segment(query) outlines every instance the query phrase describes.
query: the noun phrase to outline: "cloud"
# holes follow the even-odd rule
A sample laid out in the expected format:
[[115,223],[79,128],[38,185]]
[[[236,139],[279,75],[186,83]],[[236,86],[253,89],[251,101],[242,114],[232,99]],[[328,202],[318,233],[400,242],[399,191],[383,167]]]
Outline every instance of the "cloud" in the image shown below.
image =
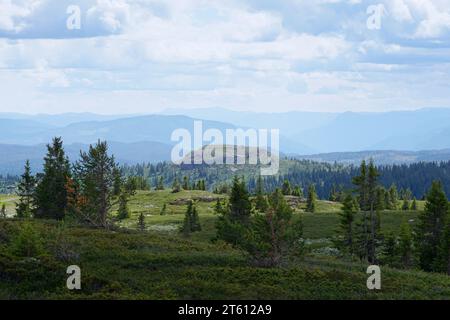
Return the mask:
[[[380,0],[389,12],[382,18],[380,30],[368,30],[366,8],[374,2],[367,0],[288,0],[284,1],[238,0],[221,1],[217,0],[20,0],[16,1],[0,0],[0,77],[12,79],[8,89],[0,88],[6,104],[20,109],[31,104],[36,108],[55,110],[63,99],[64,110],[104,111],[119,112],[127,104],[127,111],[141,112],[169,107],[223,106],[232,108],[238,106],[262,110],[286,110],[300,108],[325,110],[334,108],[360,110],[415,107],[420,104],[450,104],[450,98],[444,94],[443,81],[450,77],[436,70],[449,70],[450,58],[449,0]],[[68,5],[79,5],[81,14],[81,30],[69,30],[66,26]],[[29,97],[18,97],[19,90],[11,90],[10,86],[22,84]],[[432,91],[437,99],[426,97]]]

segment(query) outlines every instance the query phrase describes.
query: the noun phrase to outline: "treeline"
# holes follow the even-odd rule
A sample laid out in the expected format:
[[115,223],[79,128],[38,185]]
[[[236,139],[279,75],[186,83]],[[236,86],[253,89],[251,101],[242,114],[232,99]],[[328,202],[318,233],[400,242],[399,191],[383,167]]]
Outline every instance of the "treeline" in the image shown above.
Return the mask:
[[353,190],[346,193],[340,218],[340,228],[334,243],[342,252],[373,264],[384,264],[404,268],[418,267],[424,271],[433,272],[444,272],[450,274],[450,206],[441,182],[437,180],[433,182],[426,195],[425,210],[418,215],[418,223],[413,227],[410,221],[404,221],[399,232],[395,233],[386,233],[381,230],[382,222],[380,212],[384,207],[383,200],[380,196],[380,173],[373,163],[366,164],[363,160],[358,175],[352,178]]
[[[230,170],[230,166],[216,165],[176,166],[168,162],[163,162],[155,164],[146,163],[122,167],[126,176],[140,176],[146,183],[148,188],[154,188],[159,184],[170,188],[176,179],[182,179],[186,176],[190,181],[204,180],[208,190],[223,192],[229,191],[229,185],[233,176],[237,174],[245,177],[248,190],[253,194],[256,190],[257,184],[258,168],[254,166],[248,166],[241,168],[237,167],[237,173]],[[351,178],[359,174],[360,167],[338,164],[320,163],[307,160],[283,159],[281,162],[280,175],[265,177],[263,182],[265,190],[272,193],[278,188],[282,188],[285,181],[289,181],[290,185],[305,194],[310,185],[315,185],[317,195],[321,199],[330,199],[330,195],[352,188]],[[379,184],[387,190],[394,184],[399,195],[407,193],[409,198],[423,199],[434,180],[440,180],[446,193],[450,195],[450,161],[444,162],[418,163],[406,165],[378,166],[379,178]]]
[[98,227],[109,227],[111,220],[111,209],[114,204],[119,204],[119,212],[117,218],[127,218],[129,214],[127,204],[129,196],[134,193],[135,183],[134,179],[125,179],[113,156],[108,155],[108,147],[106,142],[100,142],[90,146],[87,152],[80,151],[80,160],[71,164],[66,156],[61,138],[54,138],[51,144],[47,145],[47,153],[44,158],[44,163],[42,172],[35,175],[31,174],[30,163],[26,161],[24,172],[20,178],[17,190],[19,200],[16,204],[16,214],[18,218],[56,219],[57,220],[72,219]]

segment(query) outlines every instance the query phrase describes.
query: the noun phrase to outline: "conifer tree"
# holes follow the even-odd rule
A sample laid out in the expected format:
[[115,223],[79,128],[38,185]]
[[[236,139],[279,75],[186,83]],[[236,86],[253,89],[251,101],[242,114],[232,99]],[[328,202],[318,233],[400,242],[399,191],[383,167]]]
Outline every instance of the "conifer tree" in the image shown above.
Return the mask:
[[146,227],[145,221],[145,217],[143,212],[142,211],[138,217],[138,221],[137,225],[139,230],[144,231],[145,231]]
[[162,208],[160,212],[160,216],[161,214],[162,216],[167,214],[167,205],[168,204],[164,203]]
[[268,207],[268,203],[265,195],[264,194],[264,189],[261,175],[259,175],[258,178],[256,186],[256,201],[255,206],[256,210],[261,211],[259,212],[264,212],[266,211]]
[[288,180],[284,180],[284,182],[282,188],[282,194],[285,195],[291,195],[292,193],[292,191],[290,183]]
[[0,214],[0,218],[5,219],[7,218],[6,206],[3,202],[1,205]]
[[316,209],[317,196],[315,186],[316,185],[312,184],[309,186],[307,200],[306,212],[315,213]]
[[244,179],[239,179],[238,177],[234,177],[233,182],[231,193],[229,201],[229,218],[233,221],[235,221],[246,224],[250,218],[252,206],[251,202],[249,198],[249,194],[246,187]]
[[56,137],[53,140],[51,145],[47,145],[47,154],[44,159],[44,168],[43,173],[38,182],[34,195],[34,202],[35,206],[34,213],[35,218],[55,219],[60,220],[64,218],[67,208],[67,194],[66,185],[67,181],[71,176],[70,166],[69,161],[65,154],[63,147],[63,143],[61,138]]
[[354,248],[354,224],[355,218],[357,211],[357,205],[356,201],[350,193],[345,197],[343,204],[342,210],[340,214],[339,213],[340,219],[340,232],[339,232],[342,236],[342,240],[341,244],[352,256]]
[[449,205],[448,200],[443,190],[442,185],[439,181],[434,181],[427,195],[424,212],[419,215],[415,241],[418,254],[419,264],[422,269],[426,271],[435,271],[436,261],[444,232],[444,223],[448,216]]
[[408,200],[405,198],[404,198],[402,206],[402,210],[405,211],[411,210],[410,209],[410,205],[409,200]]
[[159,191],[163,190],[165,189],[164,184],[164,180],[162,176],[160,176],[158,180],[157,185],[155,189]]
[[196,206],[192,200],[190,200],[185,214],[185,217],[183,225],[181,231],[185,236],[187,236],[193,232],[196,232],[201,231],[201,227],[199,219],[198,212]]
[[36,180],[31,174],[30,164],[28,159],[25,164],[24,172],[21,177],[20,181],[17,188],[17,194],[19,198],[19,202],[16,205],[16,211],[17,217],[22,218],[27,218],[31,217],[33,209],[33,196],[35,188]]
[[80,190],[80,195],[84,200],[80,212],[82,216],[81,219],[97,226],[108,227],[108,216],[113,203],[114,195],[114,184],[116,179],[117,167],[114,156],[108,156],[108,146],[106,142],[98,141],[96,145],[90,145],[88,152],[80,152],[80,159],[75,165],[75,174]]
[[185,190],[190,190],[190,186],[189,179],[187,176],[184,176],[183,179],[183,184],[182,188]]
[[414,197],[411,205],[411,210],[413,211],[417,211],[418,209],[417,199]]
[[435,265],[435,269],[440,272],[444,272],[448,275],[450,275],[450,217],[447,217],[447,222],[444,229],[440,242],[439,251],[438,249],[438,254]]
[[126,193],[122,191],[120,195],[119,196],[118,220],[123,220],[129,218],[130,216],[130,214],[128,206],[128,197]]
[[412,231],[410,225],[406,222],[404,222],[401,226],[399,240],[399,251],[400,259],[401,263],[404,268],[408,268],[412,266],[413,260],[412,262],[413,250],[413,242]]
[[303,198],[304,194],[303,196],[303,191],[301,187],[300,186],[296,186],[294,189],[293,194],[293,196],[300,197],[298,198]]
[[398,202],[398,193],[397,188],[395,184],[392,184],[389,190],[389,205],[388,209],[391,210],[397,210]]
[[177,175],[173,181],[172,188],[172,193],[177,193],[181,191],[181,188]]

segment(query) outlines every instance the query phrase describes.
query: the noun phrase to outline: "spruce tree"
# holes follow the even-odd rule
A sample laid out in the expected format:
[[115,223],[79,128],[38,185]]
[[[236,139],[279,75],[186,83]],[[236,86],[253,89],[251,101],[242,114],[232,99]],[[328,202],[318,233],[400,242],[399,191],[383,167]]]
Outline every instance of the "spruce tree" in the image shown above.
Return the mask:
[[62,139],[57,137],[53,139],[52,144],[47,146],[47,154],[44,159],[44,168],[43,173],[38,182],[34,195],[34,202],[35,206],[34,213],[35,218],[55,219],[60,220],[64,218],[68,204],[66,184],[71,175],[70,166],[69,161],[64,152]]
[[264,194],[264,189],[261,175],[259,175],[258,178],[256,186],[256,201],[255,206],[256,210],[261,211],[259,212],[264,212],[266,211],[268,207],[268,203],[265,195]]
[[122,191],[120,195],[119,196],[118,220],[123,220],[129,218],[130,216],[130,214],[128,206],[128,198],[127,193]]
[[401,263],[404,268],[408,268],[412,266],[413,260],[412,262],[413,250],[413,242],[412,231],[410,225],[406,222],[404,222],[401,226],[399,240],[399,250],[398,248]]
[[414,197],[411,205],[411,210],[413,211],[417,211],[418,209],[417,199]]
[[249,194],[246,187],[244,179],[239,179],[238,177],[234,177],[233,182],[231,193],[229,201],[229,218],[233,221],[246,224],[249,220],[251,214],[252,206],[251,202],[249,198]]
[[31,217],[33,209],[33,196],[35,188],[36,180],[31,174],[30,164],[28,159],[25,164],[24,172],[21,177],[20,181],[17,188],[17,196],[19,197],[19,201],[16,205],[16,214],[18,218],[27,218]]
[[296,186],[294,189],[293,194],[293,196],[300,197],[298,198],[303,198],[303,191],[301,187],[300,186]]
[[144,231],[145,231],[146,227],[145,221],[145,217],[143,212],[142,211],[138,217],[138,221],[137,225],[139,230]]
[[114,183],[116,180],[117,165],[113,156],[108,156],[108,146],[106,142],[98,141],[96,145],[90,145],[89,152],[80,152],[80,160],[76,162],[75,169],[76,178],[80,187],[80,196],[84,200],[80,212],[82,216],[81,219],[97,226],[108,227],[108,217],[114,197]]
[[418,253],[419,264],[422,269],[426,271],[435,271],[435,265],[444,232],[444,223],[448,216],[449,204],[440,182],[434,181],[427,195],[425,207],[424,211],[419,215],[415,241]]
[[185,215],[185,217],[181,231],[185,236],[187,236],[193,232],[196,232],[201,231],[201,227],[200,223],[197,209],[195,203],[191,200],[190,199]]
[[288,180],[284,180],[282,188],[282,194],[285,195],[291,195],[292,193],[292,191],[290,183]]
[[312,184],[309,186],[307,200],[306,212],[315,213],[316,209],[317,196],[315,186],[316,185]]
[[0,218],[5,219],[7,218],[7,215],[6,206],[3,202],[1,205],[0,216]]
[[184,176],[183,179],[183,184],[182,188],[185,190],[190,190],[190,185],[189,178],[186,176]]
[[389,192],[389,205],[388,209],[393,210],[397,210],[398,202],[398,193],[397,188],[395,184],[392,184],[390,188],[388,192]]
[[448,222],[446,223],[440,242],[439,250],[438,251],[438,255],[434,266],[436,270],[440,272],[444,272],[450,275],[450,219],[448,216],[447,218]]
[[161,207],[160,215],[162,216],[167,214],[167,205],[168,204],[164,203],[162,209]]
[[340,215],[339,213],[340,219],[340,230],[339,232],[342,237],[341,246],[351,255],[353,254],[354,246],[354,224],[355,218],[357,211],[356,201],[350,193],[348,193],[344,200],[342,209]]
[[408,199],[407,201],[406,197],[403,201],[402,208],[403,211],[407,211],[410,210],[410,204]]

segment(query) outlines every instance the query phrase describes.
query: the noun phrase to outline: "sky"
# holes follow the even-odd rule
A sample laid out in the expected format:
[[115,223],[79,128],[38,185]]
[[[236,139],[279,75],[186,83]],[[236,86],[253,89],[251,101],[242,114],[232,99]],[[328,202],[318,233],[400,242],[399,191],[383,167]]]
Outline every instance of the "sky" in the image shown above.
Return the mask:
[[260,112],[311,111],[329,112],[406,110],[427,107],[450,107],[450,0],[221,0],[0,0],[0,112],[43,113],[88,112],[108,114],[152,113],[171,108],[197,108],[216,107]]

